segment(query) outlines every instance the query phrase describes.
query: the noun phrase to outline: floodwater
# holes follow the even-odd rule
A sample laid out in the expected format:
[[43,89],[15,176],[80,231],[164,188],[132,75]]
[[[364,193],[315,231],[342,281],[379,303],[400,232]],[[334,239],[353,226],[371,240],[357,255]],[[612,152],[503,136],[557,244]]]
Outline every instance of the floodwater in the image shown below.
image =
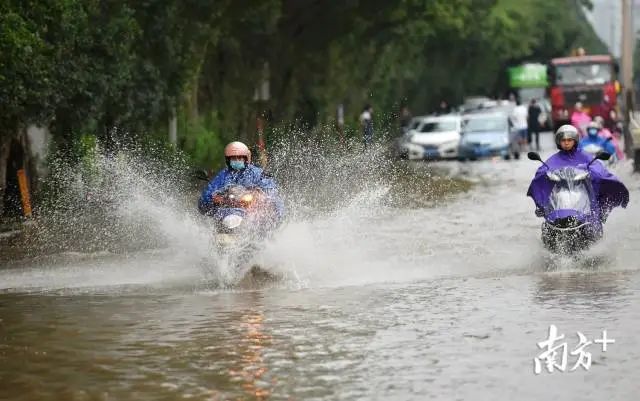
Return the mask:
[[[206,285],[210,273],[202,262],[208,240],[190,219],[165,211],[162,226],[174,235],[170,247],[134,252],[72,252],[12,262],[0,271],[0,400],[499,400],[635,400],[640,387],[636,378],[640,365],[640,234],[639,213],[640,181],[625,163],[614,170],[630,187],[632,201],[627,209],[616,209],[607,221],[604,240],[580,258],[552,258],[541,247],[532,201],[523,196],[538,163],[527,160],[510,161],[490,160],[473,163],[441,162],[431,164],[438,172],[474,181],[475,187],[433,207],[381,207],[375,200],[384,194],[384,185],[372,188],[334,212],[288,223],[258,257],[260,264],[285,276],[281,281],[255,289],[220,289]],[[551,324],[564,336],[553,345],[566,344],[566,366],[534,373],[534,359],[544,351],[536,345],[548,338]],[[589,369],[577,365],[580,348],[591,358]],[[553,151],[549,137],[544,140],[546,155]],[[591,343],[581,348],[578,331]],[[564,349],[557,348],[558,365]],[[603,338],[610,340],[604,350]]]

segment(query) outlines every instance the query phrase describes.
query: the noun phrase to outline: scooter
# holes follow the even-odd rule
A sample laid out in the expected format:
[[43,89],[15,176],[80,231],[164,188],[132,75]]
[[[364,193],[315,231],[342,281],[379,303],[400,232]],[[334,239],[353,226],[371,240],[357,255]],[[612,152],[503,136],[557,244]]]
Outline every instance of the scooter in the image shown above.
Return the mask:
[[257,188],[247,188],[238,185],[234,185],[214,194],[213,199],[214,210],[211,216],[214,220],[214,241],[219,250],[223,251],[234,248],[246,248],[255,242],[265,238],[268,234],[277,224],[275,211],[263,191]]
[[[265,242],[280,224],[281,220],[276,210],[274,199],[268,196],[259,188],[249,188],[239,185],[230,185],[212,195],[212,208],[206,212],[206,216],[212,219],[212,240],[214,261],[217,280],[226,285],[241,286],[248,280],[268,281],[274,279],[273,275],[259,267],[251,265],[253,259]],[[199,173],[196,177],[200,179],[206,179],[206,175]]]
[[[620,206],[625,207],[628,201],[628,192],[625,187],[605,170],[603,166],[592,166],[596,160],[608,161],[611,155],[605,152],[600,152],[586,165],[576,166],[566,165],[549,167],[536,152],[528,152],[528,159],[542,162],[547,168],[546,175],[536,175],[528,193],[539,207],[535,214],[545,219],[542,225],[542,241],[544,246],[553,253],[572,254],[586,250],[603,236],[603,224],[612,207]],[[594,185],[594,178],[598,180],[597,190]],[[602,184],[610,181],[607,186]]]

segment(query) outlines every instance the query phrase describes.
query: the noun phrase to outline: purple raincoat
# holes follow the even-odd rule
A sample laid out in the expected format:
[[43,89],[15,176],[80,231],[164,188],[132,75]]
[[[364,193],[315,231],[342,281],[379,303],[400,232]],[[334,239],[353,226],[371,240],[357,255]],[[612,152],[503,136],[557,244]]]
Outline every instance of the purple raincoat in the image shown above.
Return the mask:
[[[527,195],[533,199],[537,208],[546,209],[549,203],[554,184],[546,175],[546,173],[563,167],[574,167],[586,170],[593,157],[579,150],[559,151],[546,161],[547,166],[543,165],[538,169],[528,189]],[[629,193],[626,187],[597,160],[589,166],[592,188],[596,198],[592,200],[592,209],[600,214],[605,216],[615,207],[626,207],[629,200]]]

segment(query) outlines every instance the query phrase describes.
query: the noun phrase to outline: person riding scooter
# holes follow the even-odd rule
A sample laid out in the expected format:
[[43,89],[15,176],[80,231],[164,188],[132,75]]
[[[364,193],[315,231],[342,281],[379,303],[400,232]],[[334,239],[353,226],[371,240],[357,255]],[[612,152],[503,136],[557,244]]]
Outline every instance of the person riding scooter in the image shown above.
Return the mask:
[[612,209],[619,206],[624,208],[628,204],[629,196],[628,189],[597,160],[607,160],[611,155],[603,151],[594,156],[578,149],[579,137],[578,130],[572,125],[562,125],[556,133],[555,138],[559,151],[544,162],[536,152],[530,152],[527,158],[542,162],[542,166],[537,170],[526,195],[533,199],[536,207],[535,215],[544,218],[542,226],[542,239],[544,246],[552,252],[571,253],[586,249],[601,238],[603,234],[603,225]]
[[611,141],[611,139],[606,139],[600,135],[601,126],[596,121],[592,121],[586,128],[587,135],[579,142],[579,149],[584,152],[594,155],[600,151],[604,151],[612,155],[611,161],[615,161],[616,157],[616,149],[614,145]]
[[605,124],[605,120],[601,116],[597,116],[593,119],[598,125],[600,129],[599,136],[605,139],[605,140],[609,140],[615,149],[616,153],[615,154],[617,161],[624,160],[625,157],[624,152],[620,143],[620,134],[617,132],[612,132]]
[[244,143],[235,141],[230,143],[225,147],[224,152],[226,167],[222,170],[211,180],[203,191],[198,204],[198,208],[201,214],[210,215],[215,211],[214,196],[216,193],[230,186],[239,185],[248,188],[256,188],[262,190],[266,197],[273,205],[279,221],[284,217],[284,204],[277,191],[277,185],[274,179],[260,168],[251,163],[251,153],[248,147]]
[[580,150],[578,146],[580,140],[578,131],[573,125],[562,125],[555,134],[555,141],[559,151],[548,159],[537,171],[528,189],[527,196],[533,198],[536,208],[535,215],[541,217],[545,215],[545,209],[548,205],[549,199],[554,183],[548,179],[547,172],[569,166],[583,169],[589,172],[593,190],[596,196],[594,207],[600,210],[601,219],[605,220],[609,212],[616,206],[626,207],[629,200],[629,193],[626,187],[614,175],[610,173],[602,163],[592,163],[595,157]]

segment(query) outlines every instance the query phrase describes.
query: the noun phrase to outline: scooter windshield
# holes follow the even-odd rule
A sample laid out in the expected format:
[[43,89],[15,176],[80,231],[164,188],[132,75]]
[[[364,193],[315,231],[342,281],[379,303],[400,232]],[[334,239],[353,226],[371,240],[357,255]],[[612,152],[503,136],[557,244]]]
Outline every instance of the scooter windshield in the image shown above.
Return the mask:
[[592,143],[587,145],[582,148],[583,152],[589,153],[590,154],[595,155],[599,152],[604,150],[603,147],[594,143]]
[[591,211],[590,195],[592,191],[591,186],[591,182],[587,171],[582,170],[571,167],[567,167],[549,172],[547,175],[550,180],[554,182],[554,186],[551,192],[549,204],[552,210],[573,210],[578,211],[584,214],[589,214]]

